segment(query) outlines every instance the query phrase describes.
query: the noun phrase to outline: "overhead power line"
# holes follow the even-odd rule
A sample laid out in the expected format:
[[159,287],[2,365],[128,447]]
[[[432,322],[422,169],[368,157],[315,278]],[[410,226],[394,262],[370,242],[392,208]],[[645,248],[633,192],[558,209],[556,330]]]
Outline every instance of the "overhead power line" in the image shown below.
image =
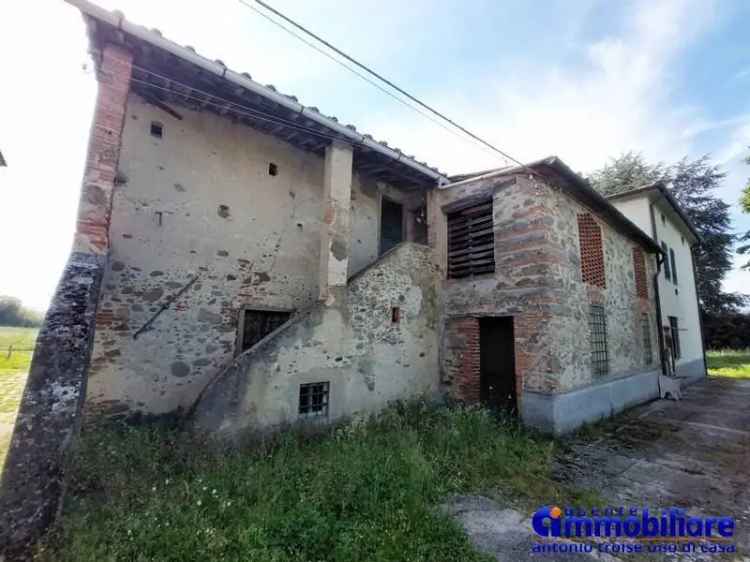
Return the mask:
[[242,4],[256,13],[274,25],[293,36],[300,41],[369,84],[381,91],[399,103],[416,112],[457,138],[472,145],[482,149],[491,154],[491,151],[486,147],[460,134],[435,118],[406,101],[378,83],[345,63],[330,53],[314,44],[295,32],[269,16],[254,6],[242,0],[237,0]]
[[[262,0],[253,0],[264,8],[322,44],[359,68],[387,85],[407,98],[483,145],[508,160],[525,168],[524,164],[499,148],[475,134],[455,121],[422,101],[383,76],[336,47],[321,37],[274,8]],[[251,9],[269,19],[266,15],[255,8],[245,0],[238,0],[240,4]],[[320,52],[317,48],[273,20],[270,20],[296,37]],[[362,75],[341,62],[337,61],[350,71],[365,79]],[[327,53],[328,58],[333,58]]]

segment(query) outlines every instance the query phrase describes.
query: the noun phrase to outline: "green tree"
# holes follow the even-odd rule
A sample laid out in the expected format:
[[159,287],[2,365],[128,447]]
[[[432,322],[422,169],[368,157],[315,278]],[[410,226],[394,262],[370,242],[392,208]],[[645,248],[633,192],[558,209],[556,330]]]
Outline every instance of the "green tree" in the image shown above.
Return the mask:
[[673,165],[649,164],[640,153],[629,152],[620,156],[592,174],[589,179],[593,187],[606,196],[638,188],[659,181],[663,182],[680,205],[700,235],[703,242],[694,249],[697,291],[704,311],[710,314],[718,314],[736,309],[747,301],[744,295],[723,292],[721,286],[722,280],[732,267],[732,250],[736,237],[731,231],[731,220],[729,214],[729,205],[714,195],[713,191],[720,186],[726,174],[710,162],[710,157],[706,155],[691,161],[686,157]]
[[39,313],[23,306],[21,300],[14,297],[0,295],[0,326],[33,327],[37,327],[41,325],[42,317]]
[[[750,178],[749,178],[740,198],[740,203],[742,210],[746,213],[750,213]],[[738,249],[738,253],[742,254],[746,254],[750,253],[750,235],[750,230],[740,237],[742,244]],[[750,164],[750,155],[745,160],[746,164]],[[750,268],[750,261],[743,266],[745,268]]]

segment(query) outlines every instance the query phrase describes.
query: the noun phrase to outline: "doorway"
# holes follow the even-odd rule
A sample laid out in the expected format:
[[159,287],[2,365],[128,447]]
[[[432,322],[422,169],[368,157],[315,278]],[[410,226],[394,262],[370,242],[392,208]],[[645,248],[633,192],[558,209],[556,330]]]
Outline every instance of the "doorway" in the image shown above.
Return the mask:
[[499,317],[497,318],[481,318],[479,322],[480,326],[480,400],[482,404],[493,410],[517,414],[517,409],[513,317]]
[[380,244],[379,255],[383,254],[403,241],[403,206],[383,196],[381,204]]

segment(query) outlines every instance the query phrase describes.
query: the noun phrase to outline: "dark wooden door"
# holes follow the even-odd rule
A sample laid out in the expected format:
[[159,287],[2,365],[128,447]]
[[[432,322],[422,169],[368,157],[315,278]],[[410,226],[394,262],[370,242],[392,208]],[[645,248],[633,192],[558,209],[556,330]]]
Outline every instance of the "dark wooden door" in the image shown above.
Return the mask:
[[512,317],[503,317],[499,318],[484,318],[480,320],[480,398],[483,404],[493,409],[509,411],[515,413],[517,408],[516,395],[513,321]]

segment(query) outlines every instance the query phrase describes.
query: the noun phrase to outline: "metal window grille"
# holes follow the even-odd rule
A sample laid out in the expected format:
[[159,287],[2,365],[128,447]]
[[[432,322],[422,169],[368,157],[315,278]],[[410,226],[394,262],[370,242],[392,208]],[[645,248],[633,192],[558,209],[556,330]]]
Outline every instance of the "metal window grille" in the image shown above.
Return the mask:
[[648,314],[642,314],[641,323],[645,364],[648,365],[652,364],[653,360],[653,354],[651,342],[650,327],[649,319]]
[[492,199],[447,215],[448,231],[448,278],[459,278],[486,273],[495,272],[493,216],[492,209]]
[[679,359],[681,356],[681,346],[679,332],[678,321],[677,317],[670,316],[669,319],[671,335],[672,335],[673,351],[675,359]]
[[329,406],[329,382],[319,382],[300,385],[299,403],[299,415],[306,417],[324,417],[328,416]]
[[604,375],[608,374],[609,370],[607,338],[606,317],[604,307],[600,305],[591,304],[590,307],[590,328],[592,369],[594,375]]

